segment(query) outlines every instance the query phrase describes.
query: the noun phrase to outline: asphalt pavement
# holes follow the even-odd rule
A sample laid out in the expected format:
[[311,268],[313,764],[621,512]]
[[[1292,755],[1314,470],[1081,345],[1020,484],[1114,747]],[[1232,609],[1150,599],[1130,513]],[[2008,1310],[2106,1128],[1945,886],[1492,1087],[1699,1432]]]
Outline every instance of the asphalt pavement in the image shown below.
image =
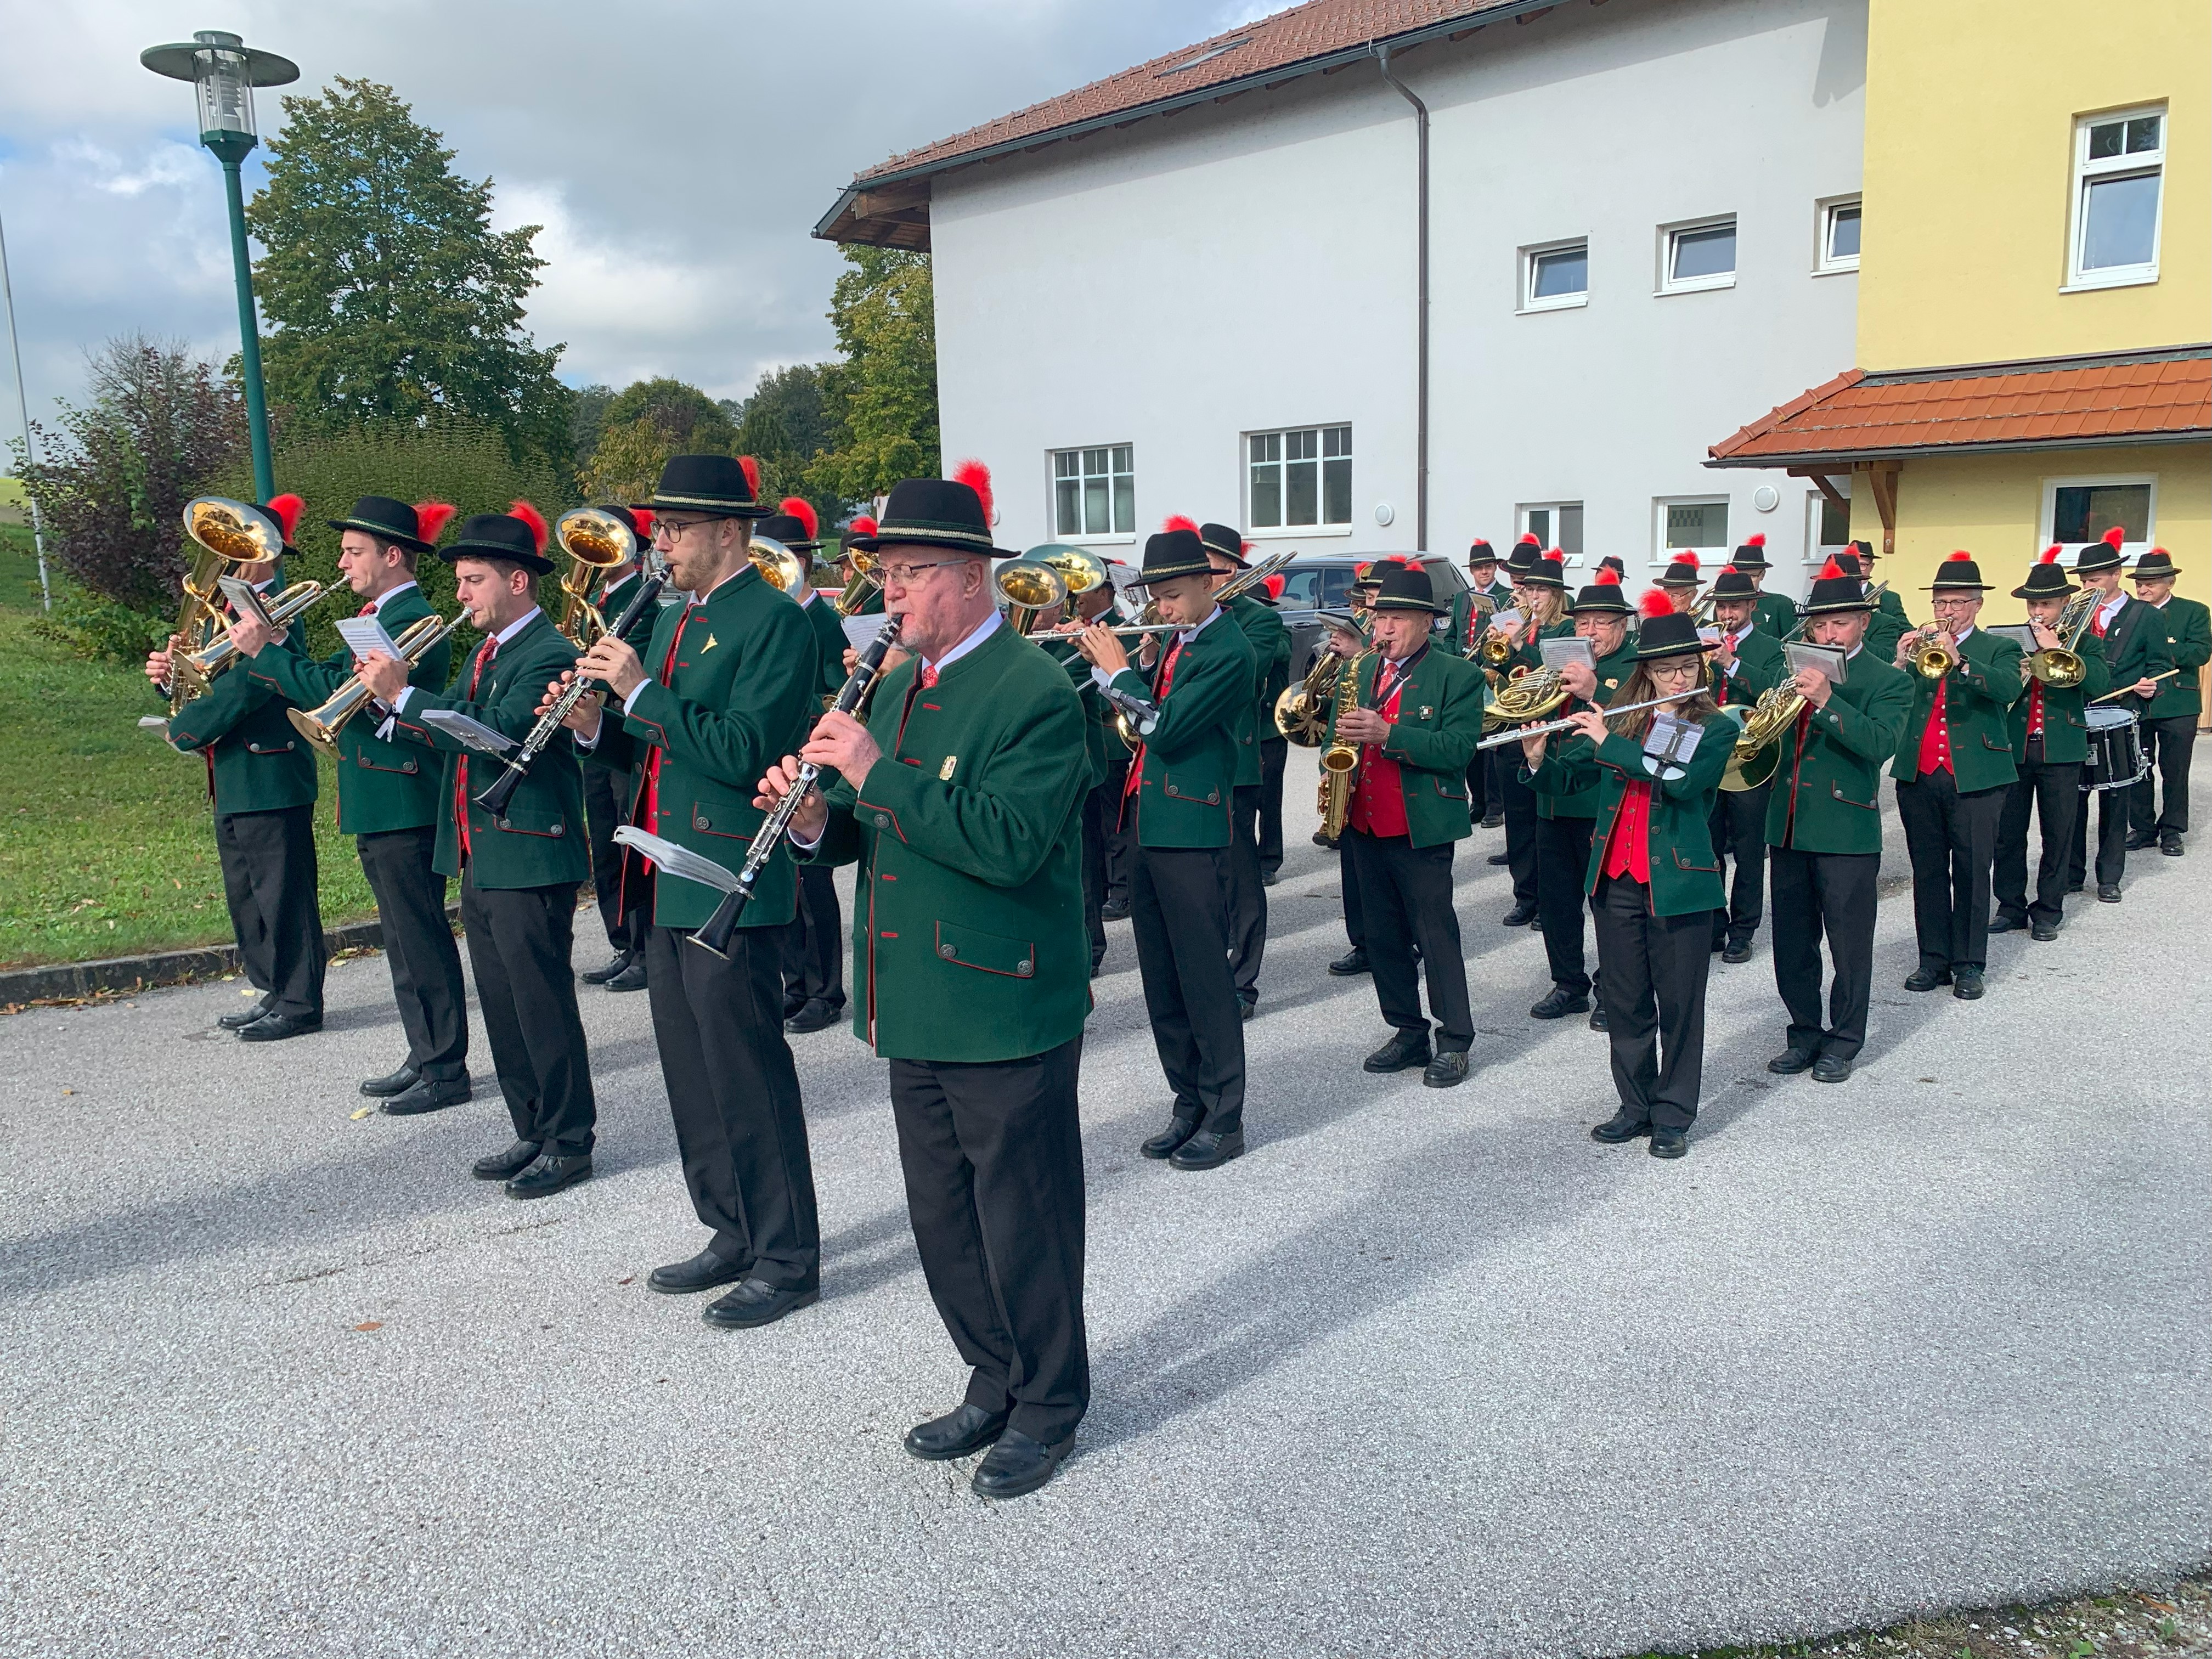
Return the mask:
[[1891,811],[1870,1046],[1848,1085],[1769,1076],[1784,1031],[1764,931],[1749,963],[1714,966],[1704,1111],[1681,1163],[1587,1139],[1613,1104],[1602,1037],[1525,1015],[1547,987],[1540,939],[1498,925],[1510,900],[1493,831],[1462,844],[1459,900],[1479,1025],[1472,1080],[1452,1091],[1359,1070],[1382,1030],[1370,982],[1324,974],[1343,945],[1334,858],[1310,847],[1311,783],[1294,766],[1287,860],[1250,1045],[1249,1155],[1219,1172],[1183,1175],[1136,1155],[1166,1109],[1126,924],[1115,926],[1084,1066],[1094,1406],[1070,1463],[1043,1492],[994,1506],[967,1490],[971,1465],[915,1462],[898,1437],[959,1399],[964,1378],[925,1292],[908,1229],[882,1067],[844,1028],[797,1039],[825,1234],[823,1301],[762,1332],[719,1333],[643,1278],[703,1242],[684,1197],[643,997],[584,992],[602,1114],[595,1179],[544,1202],[514,1203],[466,1169],[510,1137],[482,1048],[477,1102],[422,1119],[361,1115],[356,1080],[397,1063],[403,1046],[380,957],[333,967],[321,1036],[250,1048],[216,1031],[240,982],[0,1021],[0,1651],[24,1655],[1603,1655],[1820,1633],[1930,1610],[2076,1591],[2203,1563],[2211,1534],[2205,986],[2212,841],[2179,860],[2139,854],[2120,907],[2077,898],[2057,944],[1996,939],[1984,1000],[1914,995],[1907,866]]

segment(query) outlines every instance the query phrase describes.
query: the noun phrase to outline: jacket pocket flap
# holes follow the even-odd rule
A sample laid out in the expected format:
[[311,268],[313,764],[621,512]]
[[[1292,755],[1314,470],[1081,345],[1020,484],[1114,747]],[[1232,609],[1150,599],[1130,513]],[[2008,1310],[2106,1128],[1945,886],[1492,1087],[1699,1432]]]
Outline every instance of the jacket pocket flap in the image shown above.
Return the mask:
[[418,763],[414,758],[402,758],[395,764],[386,764],[372,759],[366,750],[356,751],[357,764],[362,769],[408,775],[418,775]]
[[702,796],[692,801],[690,827],[700,833],[750,842],[763,816],[748,802],[741,803],[732,797]]
[[1201,797],[1180,787],[1173,777],[1164,779],[1161,787],[1164,794],[1171,798],[1212,805],[1218,805],[1221,802],[1220,792],[1218,786]]
[[561,812],[524,803],[515,803],[507,814],[495,820],[495,826],[502,831],[560,839],[565,836],[565,817]]
[[1985,733],[1982,733],[1982,742],[1986,750],[2009,755],[2013,752],[2009,739],[2001,741]]
[[1033,942],[1007,939],[939,921],[936,925],[936,951],[940,959],[987,972],[1019,978],[1033,977],[1036,961]]
[[278,744],[265,744],[257,741],[249,741],[246,746],[250,753],[256,755],[280,755],[293,753],[297,746],[297,739],[292,739]]
[[1722,870],[1722,865],[1717,856],[1711,863],[1700,863],[1688,860],[1679,847],[1670,848],[1674,863],[1678,870],[1719,874]]
[[1829,781],[1832,798],[1840,803],[1870,811],[1879,811],[1879,801],[1861,801],[1844,794],[1837,781],[1832,779]]

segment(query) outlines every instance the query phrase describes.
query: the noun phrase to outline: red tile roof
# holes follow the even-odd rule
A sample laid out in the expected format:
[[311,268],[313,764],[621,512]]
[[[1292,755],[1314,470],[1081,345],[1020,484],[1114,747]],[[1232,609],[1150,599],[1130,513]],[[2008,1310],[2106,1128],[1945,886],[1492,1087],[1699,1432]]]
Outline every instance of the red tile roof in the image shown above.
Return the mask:
[[2063,447],[2212,439],[2212,346],[2180,351],[1877,374],[1854,368],[1778,407],[1710,449],[1711,465],[1775,466],[1966,449]]

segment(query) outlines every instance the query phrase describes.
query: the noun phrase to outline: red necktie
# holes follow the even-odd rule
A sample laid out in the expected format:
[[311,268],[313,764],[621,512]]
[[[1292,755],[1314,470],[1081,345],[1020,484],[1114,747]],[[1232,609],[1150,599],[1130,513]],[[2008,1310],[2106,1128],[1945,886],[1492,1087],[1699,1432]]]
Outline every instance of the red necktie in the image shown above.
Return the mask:
[[938,671],[934,665],[925,663],[921,671],[921,684],[923,689],[932,689],[938,682]]
[[[468,816],[468,758],[465,750],[461,754],[457,776],[454,809],[463,860],[465,864],[471,852]],[[495,653],[499,641],[494,636],[485,640],[476,658],[469,685],[469,697],[472,702],[477,696],[485,669]]]
[[[644,799],[645,821],[643,827],[650,833],[659,833],[658,778],[664,750],[656,744],[650,750],[647,764]],[[688,605],[674,632],[659,677],[660,684],[672,690],[672,676],[683,634],[697,606]]]
[[357,617],[367,617],[375,613],[379,608],[377,603],[373,600],[363,605],[356,613]]
[[[1172,685],[1176,666],[1184,647],[1184,641],[1179,637],[1177,641],[1169,652],[1162,664],[1155,684],[1154,707],[1162,706]],[[1139,793],[1147,748],[1140,743],[1130,765],[1123,793],[1125,800]]]

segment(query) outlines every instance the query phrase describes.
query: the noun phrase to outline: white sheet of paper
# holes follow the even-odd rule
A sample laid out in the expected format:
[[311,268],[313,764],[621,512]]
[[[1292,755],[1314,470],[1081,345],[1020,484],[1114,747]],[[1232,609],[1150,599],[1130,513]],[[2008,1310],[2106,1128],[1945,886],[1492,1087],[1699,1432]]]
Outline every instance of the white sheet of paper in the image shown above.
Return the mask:
[[364,659],[374,650],[397,659],[402,658],[400,648],[382,625],[380,617],[373,614],[366,617],[343,617],[336,620],[335,625],[340,635],[357,660]]
[[1526,621],[1524,614],[1516,607],[1497,611],[1489,619],[1490,626],[1508,632],[1519,629]]
[[1572,662],[1594,669],[1595,665],[1594,648],[1589,640],[1579,635],[1539,641],[1540,658],[1543,665],[1548,668],[1562,668]]
[[842,619],[842,626],[848,643],[855,651],[863,651],[873,641],[890,620],[888,612],[851,616]]
[[234,608],[242,613],[258,616],[264,623],[271,621],[265,605],[251,584],[235,576],[223,575],[217,578],[219,588],[231,602]]
[[169,724],[167,718],[156,716],[145,716],[140,718],[137,724],[141,729],[161,731],[165,735]]
[[1666,755],[1677,761],[1686,761],[1692,757],[1703,736],[1703,727],[1683,720],[1662,710],[1655,713],[1644,743],[1644,752],[1652,755]]
[[1821,674],[1833,684],[1841,685],[1845,680],[1845,653],[1842,648],[1791,642],[1784,645],[1787,665],[1792,674],[1808,667]]

